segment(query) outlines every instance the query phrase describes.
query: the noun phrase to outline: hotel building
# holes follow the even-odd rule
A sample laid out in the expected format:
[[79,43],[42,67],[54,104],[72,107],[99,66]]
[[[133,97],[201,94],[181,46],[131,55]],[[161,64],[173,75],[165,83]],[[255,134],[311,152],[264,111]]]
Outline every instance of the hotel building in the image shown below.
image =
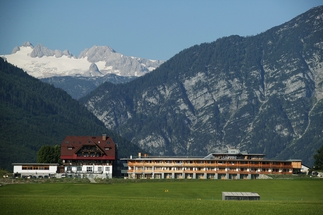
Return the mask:
[[301,170],[301,160],[278,160],[266,159],[264,154],[255,154],[243,153],[236,149],[229,149],[227,153],[213,153],[203,157],[169,157],[149,156],[145,153],[142,157],[140,152],[137,157],[124,158],[120,159],[125,162],[124,165],[127,169],[122,171],[125,175],[126,178],[133,179],[257,179],[264,175],[285,175],[297,173]]

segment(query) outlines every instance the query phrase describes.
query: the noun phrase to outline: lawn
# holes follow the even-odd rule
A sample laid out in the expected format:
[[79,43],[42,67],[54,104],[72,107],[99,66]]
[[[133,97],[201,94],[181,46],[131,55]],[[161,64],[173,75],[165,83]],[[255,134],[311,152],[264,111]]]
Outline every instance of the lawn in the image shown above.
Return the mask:
[[[306,179],[302,180],[274,179],[276,180],[161,180],[144,180],[140,181],[120,180],[120,182],[91,184],[87,183],[50,183],[16,184],[5,185],[0,187],[0,206],[1,214],[69,214],[73,213],[88,214],[247,214],[321,214],[323,210],[323,180]],[[257,192],[261,197],[261,201],[222,201],[222,191],[243,192]]]

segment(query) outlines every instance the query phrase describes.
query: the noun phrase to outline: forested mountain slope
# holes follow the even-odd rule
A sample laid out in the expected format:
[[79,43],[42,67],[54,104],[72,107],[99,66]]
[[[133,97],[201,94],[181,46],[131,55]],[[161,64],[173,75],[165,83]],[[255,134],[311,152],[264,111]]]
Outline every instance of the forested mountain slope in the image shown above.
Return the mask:
[[106,134],[112,137],[114,142],[118,144],[119,156],[125,157],[143,150],[107,129],[101,121],[100,121],[83,106],[73,99],[65,92],[30,76],[20,69],[8,63],[0,57],[0,142],[0,168],[12,170],[11,164],[15,162],[36,162],[37,152],[42,145],[53,145],[60,144],[67,135],[91,135],[98,136],[102,134]]
[[46,78],[39,79],[43,81],[43,82],[51,84],[58,88],[62,89],[65,91],[75,99],[79,99],[83,97],[103,83],[106,82],[110,82],[115,84],[128,82],[136,78],[135,76],[120,76],[113,74],[109,74],[102,77],[93,77],[71,76],[57,76]]
[[222,38],[210,43],[206,43],[183,50],[154,71],[126,84],[116,85],[105,83],[80,101],[109,128],[155,155],[204,155],[229,146],[234,146],[249,152],[265,153],[267,158],[298,158],[310,166],[313,162],[313,155],[323,143],[323,35],[323,6],[312,9],[288,22],[257,35],[248,37],[232,36]]

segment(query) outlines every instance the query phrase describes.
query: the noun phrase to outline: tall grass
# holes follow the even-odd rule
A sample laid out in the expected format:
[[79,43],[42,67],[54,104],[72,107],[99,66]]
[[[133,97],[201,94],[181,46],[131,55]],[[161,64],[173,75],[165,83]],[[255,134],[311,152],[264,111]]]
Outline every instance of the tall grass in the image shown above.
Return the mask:
[[[246,214],[320,214],[323,210],[323,180],[238,180],[234,181],[228,180],[191,180],[165,181],[149,180],[144,183],[135,183],[136,181],[126,181],[129,183],[111,183],[99,184],[77,183],[53,183],[31,184],[19,184],[0,186],[0,206],[1,214],[69,214],[73,213],[90,214]],[[255,192],[259,193],[261,197],[261,201],[221,201],[222,191],[243,192]]]

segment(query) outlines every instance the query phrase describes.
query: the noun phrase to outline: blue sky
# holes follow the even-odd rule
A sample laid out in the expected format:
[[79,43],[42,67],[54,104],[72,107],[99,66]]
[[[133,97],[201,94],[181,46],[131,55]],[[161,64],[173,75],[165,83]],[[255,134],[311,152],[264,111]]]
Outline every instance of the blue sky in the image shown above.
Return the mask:
[[49,49],[68,50],[77,57],[83,49],[89,48],[95,45],[108,46],[125,55],[152,59],[167,60],[182,50],[197,44],[214,41],[219,38],[232,35],[249,36],[258,34],[278,25],[282,24],[316,6],[323,5],[323,0],[195,0],[110,0],[103,1],[94,0],[0,0],[0,33],[1,37],[0,44],[0,54],[10,54],[13,48],[22,44],[26,41],[30,41],[34,45],[41,44]]

